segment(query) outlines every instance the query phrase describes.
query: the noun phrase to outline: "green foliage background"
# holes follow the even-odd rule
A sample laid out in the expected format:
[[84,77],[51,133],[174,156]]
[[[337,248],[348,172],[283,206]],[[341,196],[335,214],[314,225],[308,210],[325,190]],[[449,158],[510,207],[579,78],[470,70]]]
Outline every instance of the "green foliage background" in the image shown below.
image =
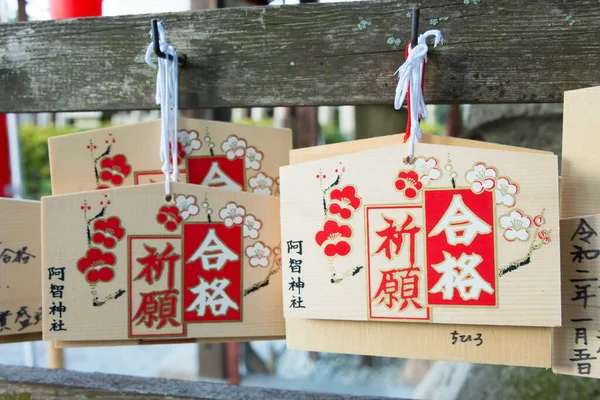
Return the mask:
[[[52,137],[81,131],[83,130],[70,126],[63,128],[57,128],[53,126],[42,127],[34,125],[24,124],[26,125],[20,125],[19,130],[21,150],[21,161],[25,193],[24,198],[37,200],[42,196],[51,195],[51,188],[48,146],[48,138]],[[62,162],[69,162],[69,160],[65,160]]]
[[463,400],[477,400],[481,399],[492,400],[516,399],[523,400],[548,400],[552,399],[569,400],[600,399],[600,380],[566,375],[555,375],[551,369],[480,365],[474,365],[457,398]]

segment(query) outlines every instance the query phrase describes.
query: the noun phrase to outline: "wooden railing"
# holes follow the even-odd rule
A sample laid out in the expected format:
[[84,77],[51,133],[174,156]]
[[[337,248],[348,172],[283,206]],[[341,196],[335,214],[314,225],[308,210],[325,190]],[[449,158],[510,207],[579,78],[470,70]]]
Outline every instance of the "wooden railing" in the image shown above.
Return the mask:
[[[421,33],[430,28],[441,29],[446,43],[430,52],[425,89],[426,101],[431,104],[562,102],[563,91],[600,84],[600,50],[600,7],[596,0],[497,0],[469,1],[430,0],[320,4],[224,9],[156,15],[111,17],[5,24],[0,25],[0,112],[80,111],[85,110],[137,110],[154,108],[155,72],[144,63],[143,56],[149,40],[150,18],[157,17],[164,21],[170,43],[187,56],[187,63],[180,75],[180,107],[184,109],[227,107],[392,104],[397,80],[393,73],[404,60],[404,48],[410,35],[409,9],[421,7]],[[357,397],[232,386],[223,384],[139,378],[31,368],[0,366],[0,398],[5,399],[154,399],[158,398],[241,399],[353,399]]]
[[7,24],[0,27],[0,112],[17,112],[144,109],[154,108],[154,70],[144,64],[143,55],[148,43],[151,17],[162,17],[171,44],[188,57],[188,63],[181,73],[180,108],[274,106],[293,105],[392,104],[397,78],[392,74],[404,60],[404,48],[410,36],[410,20],[406,17],[411,7],[421,6],[421,32],[433,27],[444,32],[445,44],[430,52],[425,91],[427,103],[501,103],[562,102],[562,91],[600,84],[598,44],[600,40],[600,6],[593,0],[537,0],[533,1],[501,0],[474,2],[430,0],[421,2],[407,1],[318,4],[223,9],[155,15],[109,17]]
[[120,399],[154,400],[161,399],[177,400],[184,399],[215,400],[280,400],[385,400],[381,397],[359,396],[349,396],[330,394],[322,394],[305,391],[297,391],[240,386],[218,383],[155,378],[145,378],[95,373],[85,373],[63,370],[8,366],[0,366],[0,400],[24,400],[93,399],[97,400]]

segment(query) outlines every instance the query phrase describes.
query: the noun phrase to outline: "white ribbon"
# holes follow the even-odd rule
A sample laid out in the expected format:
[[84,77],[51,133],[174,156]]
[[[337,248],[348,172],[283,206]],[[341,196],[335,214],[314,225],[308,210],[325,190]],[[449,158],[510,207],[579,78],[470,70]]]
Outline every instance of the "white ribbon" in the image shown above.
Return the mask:
[[[171,181],[177,182],[179,178],[178,159],[178,141],[177,137],[178,127],[178,58],[175,49],[167,43],[165,31],[162,22],[158,22],[159,40],[160,49],[164,53],[171,56],[173,59],[165,58],[158,58],[158,65],[151,61],[151,57],[154,51],[153,38],[152,29],[150,32],[151,42],[148,47],[146,52],[145,59],[146,63],[153,68],[157,68],[156,99],[156,104],[160,104],[161,119],[160,160],[163,162],[162,171],[165,175],[165,192],[167,197],[171,197]],[[169,144],[171,148],[171,165],[169,162]]]
[[422,132],[420,126],[420,117],[427,118],[427,110],[423,95],[422,86],[422,75],[424,64],[427,60],[427,39],[432,36],[434,37],[434,48],[439,44],[443,44],[443,38],[442,33],[438,30],[429,30],[418,37],[417,44],[408,50],[408,56],[403,65],[394,73],[398,75],[399,80],[396,90],[394,105],[397,110],[401,108],[404,102],[410,83],[410,114],[411,122],[408,152],[408,158],[412,162],[415,144],[422,138]]

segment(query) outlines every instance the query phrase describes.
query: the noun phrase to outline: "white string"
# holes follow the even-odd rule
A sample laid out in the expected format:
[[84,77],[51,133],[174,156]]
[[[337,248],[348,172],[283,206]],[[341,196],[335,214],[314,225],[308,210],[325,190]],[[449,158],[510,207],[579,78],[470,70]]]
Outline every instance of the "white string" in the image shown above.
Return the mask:
[[[160,104],[161,114],[161,134],[159,155],[162,162],[162,171],[165,175],[165,193],[167,197],[171,197],[171,181],[177,182],[179,178],[177,137],[178,127],[178,58],[175,49],[167,43],[165,31],[162,22],[158,22],[159,40],[159,44],[161,51],[168,55],[172,56],[172,60],[165,58],[158,58],[158,65],[151,61],[151,57],[154,51],[153,38],[152,29],[150,32],[151,42],[146,50],[145,60],[148,65],[157,69],[156,97],[155,98],[156,104]],[[170,161],[169,158],[169,144],[171,148]]]
[[415,143],[419,142],[422,136],[422,132],[420,126],[420,117],[427,118],[427,110],[423,95],[422,86],[422,75],[424,64],[427,60],[427,39],[432,36],[434,37],[434,48],[439,44],[443,44],[443,38],[442,33],[438,30],[429,30],[418,37],[417,44],[408,50],[408,56],[403,64],[398,69],[394,74],[398,74],[398,84],[396,90],[394,105],[395,109],[400,109],[404,102],[410,83],[410,102],[411,106],[409,111],[411,120],[410,134],[408,146],[408,157],[411,162],[413,160]]

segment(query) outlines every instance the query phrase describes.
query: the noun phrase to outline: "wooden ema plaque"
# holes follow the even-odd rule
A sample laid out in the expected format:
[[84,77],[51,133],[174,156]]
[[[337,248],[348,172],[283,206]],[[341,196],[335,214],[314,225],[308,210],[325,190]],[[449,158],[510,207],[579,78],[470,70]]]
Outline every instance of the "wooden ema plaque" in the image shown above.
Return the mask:
[[[439,324],[418,324],[401,322],[393,323],[373,321],[364,322],[356,321],[306,319],[286,316],[286,338],[288,347],[292,349],[413,358],[477,362],[480,363],[546,367],[551,366],[551,328],[523,327]],[[339,156],[367,149],[374,149],[401,143],[402,134],[292,151],[290,158],[292,164],[308,162],[328,157]],[[495,144],[444,137],[424,135],[422,142],[427,143],[460,146],[464,148],[485,148],[548,155],[552,153]]]
[[561,201],[561,216],[568,219],[563,220],[561,226],[562,268],[562,297],[563,323],[561,327],[553,329],[553,371],[562,374],[600,378],[600,313],[599,291],[600,265],[600,241],[598,237],[600,226],[600,192],[598,188],[598,178],[600,171],[597,150],[600,145],[600,115],[596,112],[600,106],[600,87],[589,88],[564,92],[564,102]]
[[302,318],[425,322],[525,326],[560,326],[560,274],[558,234],[558,180],[556,155],[527,154],[485,149],[472,150],[459,147],[421,144],[413,166],[401,162],[408,146],[399,145],[281,168],[282,241],[286,243],[283,260],[286,266],[284,280],[290,286],[283,292],[286,316]]
[[[292,147],[291,130],[228,123],[179,118],[178,148],[180,181],[234,191],[245,191],[268,195],[278,195],[279,185],[278,168],[288,164],[289,151]],[[161,170],[162,164],[159,158],[160,120],[150,122],[109,128],[49,138],[49,150],[53,195],[165,181]]]
[[81,345],[148,343],[167,340],[175,341],[202,340],[210,342],[280,338],[284,335],[282,305],[279,215],[279,201],[278,197],[228,191],[195,185],[176,183],[172,186],[174,202],[165,201],[164,184],[158,183],[138,186],[47,197],[42,199],[43,268],[44,340],[60,341],[59,346]]
[[41,340],[42,322],[42,309],[40,269],[41,261],[40,214],[40,202],[5,199],[0,199],[0,217],[2,221],[2,232],[0,240],[0,343],[37,340]]
[[600,378],[600,364],[598,358],[600,351],[600,300],[598,300],[598,291],[600,275],[600,238],[597,233],[600,229],[600,214],[578,217],[561,220],[562,272],[562,303],[563,317],[562,326],[553,330],[553,371],[564,374],[586,376]]

